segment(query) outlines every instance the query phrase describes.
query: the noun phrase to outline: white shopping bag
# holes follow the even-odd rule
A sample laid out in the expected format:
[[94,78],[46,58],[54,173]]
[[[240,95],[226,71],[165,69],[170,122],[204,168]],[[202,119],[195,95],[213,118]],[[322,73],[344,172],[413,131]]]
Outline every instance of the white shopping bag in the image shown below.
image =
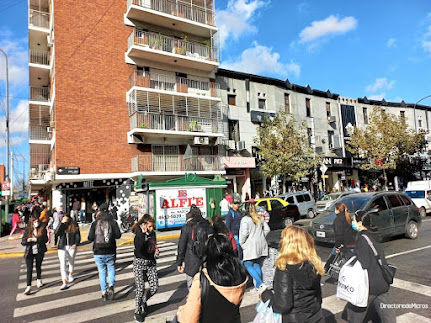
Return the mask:
[[346,262],[344,266],[341,269],[339,275],[337,289],[337,298],[347,301],[353,305],[360,307],[367,307],[368,303],[369,289],[369,284],[368,273],[366,269],[362,269],[362,267],[360,263],[355,256]]
[[253,323],[282,323],[282,316],[278,313],[274,313],[272,309],[273,308],[268,306],[270,301],[265,302],[259,301],[256,306],[257,315],[253,321]]

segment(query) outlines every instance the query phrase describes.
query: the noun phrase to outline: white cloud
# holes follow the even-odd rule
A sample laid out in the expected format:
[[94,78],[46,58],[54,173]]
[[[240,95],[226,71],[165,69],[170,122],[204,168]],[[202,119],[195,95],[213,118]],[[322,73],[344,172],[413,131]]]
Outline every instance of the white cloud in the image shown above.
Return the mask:
[[425,52],[431,54],[431,41],[423,41],[422,44],[422,46]]
[[[7,55],[8,59],[8,63],[9,81],[10,85],[14,85],[19,86],[28,84],[28,47],[26,39],[14,39],[10,32],[6,30],[0,30],[0,34],[1,38],[0,43],[0,47]],[[5,68],[5,59],[3,54],[1,52],[0,57],[0,81],[5,81],[6,77]]]
[[[29,116],[28,109],[28,100],[20,100],[15,109],[10,110],[9,121],[10,119],[9,128],[10,134],[18,133],[22,134],[23,133],[27,133],[28,131]],[[6,118],[4,115],[0,117],[0,134],[6,134]],[[2,103],[4,107],[5,105],[4,100]]]
[[286,64],[280,62],[280,53],[274,52],[272,48],[261,45],[254,41],[254,46],[243,51],[239,59],[235,61],[227,61],[223,63],[221,67],[224,68],[239,71],[255,74],[273,74],[285,77],[291,77],[289,76],[299,77],[301,70],[300,65],[292,61]]
[[383,93],[372,95],[368,97],[367,98],[371,100],[377,100],[379,101],[383,99],[386,94],[386,93],[383,92]]
[[304,43],[311,42],[328,35],[332,35],[343,34],[355,29],[357,26],[357,20],[353,17],[349,16],[342,19],[341,20],[333,15],[332,15],[323,20],[317,21],[313,21],[310,26],[303,29],[300,33],[300,38],[299,42]]
[[223,47],[227,39],[230,37],[237,39],[244,33],[257,33],[257,28],[251,24],[251,21],[259,9],[266,5],[268,2],[261,0],[229,0],[225,10],[221,10],[216,13],[221,46]]
[[390,48],[396,47],[396,38],[389,38],[387,42],[386,41],[386,45],[389,49]]
[[380,90],[387,90],[392,89],[395,83],[395,81],[388,81],[387,78],[377,78],[374,83],[367,86],[366,89],[367,92],[376,92]]

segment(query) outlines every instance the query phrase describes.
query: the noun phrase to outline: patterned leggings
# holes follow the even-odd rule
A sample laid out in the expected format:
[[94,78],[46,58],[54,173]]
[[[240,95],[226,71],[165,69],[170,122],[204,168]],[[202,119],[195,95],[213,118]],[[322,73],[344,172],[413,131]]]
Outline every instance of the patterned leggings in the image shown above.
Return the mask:
[[[143,313],[147,300],[151,297],[157,292],[158,286],[158,279],[156,266],[154,261],[145,260],[140,258],[135,257],[133,261],[133,270],[135,281],[136,288],[135,307],[136,305],[135,313]],[[147,278],[149,286],[149,290],[145,291],[145,277]]]

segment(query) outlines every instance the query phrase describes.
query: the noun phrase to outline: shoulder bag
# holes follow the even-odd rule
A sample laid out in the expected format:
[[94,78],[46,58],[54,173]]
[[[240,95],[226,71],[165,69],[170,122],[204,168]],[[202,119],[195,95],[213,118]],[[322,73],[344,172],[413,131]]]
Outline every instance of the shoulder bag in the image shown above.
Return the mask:
[[337,289],[337,298],[344,300],[350,303],[355,306],[360,307],[367,307],[368,303],[369,289],[369,284],[368,271],[365,269],[363,269],[360,263],[354,255],[353,257],[348,260],[341,269],[339,275]]

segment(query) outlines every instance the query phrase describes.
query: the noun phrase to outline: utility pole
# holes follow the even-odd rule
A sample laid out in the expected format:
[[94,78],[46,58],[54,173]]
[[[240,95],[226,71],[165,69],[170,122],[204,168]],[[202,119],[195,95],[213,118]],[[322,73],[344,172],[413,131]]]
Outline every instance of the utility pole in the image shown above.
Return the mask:
[[[6,112],[6,146],[7,150],[6,155],[6,163],[5,176],[5,180],[8,181],[9,179],[10,172],[9,171],[9,148],[10,150],[9,143],[9,99],[8,78],[8,59],[6,54],[1,48],[0,51],[4,54],[5,58],[6,66],[6,107],[7,105]],[[5,216],[5,220],[6,222],[8,218],[9,204],[9,196],[6,196]],[[1,220],[0,221],[0,237],[1,235]],[[1,218],[1,214],[0,217]]]
[[13,195],[13,152],[10,152],[10,161],[11,165],[10,180],[10,193],[11,201],[13,201],[14,200]]

